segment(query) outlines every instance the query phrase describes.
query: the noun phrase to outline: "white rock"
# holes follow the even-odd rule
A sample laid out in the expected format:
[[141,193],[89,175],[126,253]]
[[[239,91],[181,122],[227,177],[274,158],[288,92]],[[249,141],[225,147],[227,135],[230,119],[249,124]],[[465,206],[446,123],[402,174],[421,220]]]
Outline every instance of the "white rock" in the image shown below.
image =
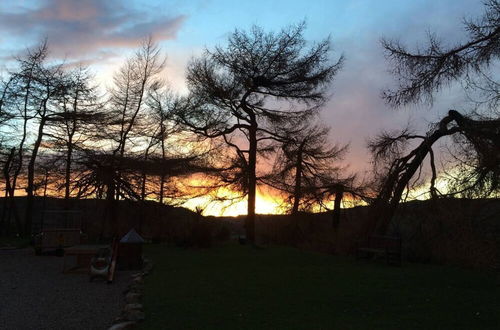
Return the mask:
[[114,325],[107,329],[110,330],[118,330],[127,329],[131,329],[135,328],[136,322],[130,321],[125,321],[127,322],[122,322]]
[[143,307],[142,304],[136,303],[132,303],[125,305],[124,310],[126,312],[128,312],[134,310],[142,310]]

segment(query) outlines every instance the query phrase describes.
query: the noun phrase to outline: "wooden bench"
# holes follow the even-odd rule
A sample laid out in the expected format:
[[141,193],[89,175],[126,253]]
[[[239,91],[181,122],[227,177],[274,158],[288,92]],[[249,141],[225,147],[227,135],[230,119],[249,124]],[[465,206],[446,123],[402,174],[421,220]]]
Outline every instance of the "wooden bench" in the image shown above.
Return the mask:
[[387,264],[392,265],[401,265],[401,238],[399,237],[388,236],[372,235],[367,240],[360,244],[358,242],[358,247],[356,251],[356,258],[358,259],[365,258],[363,259],[378,258],[385,258]]

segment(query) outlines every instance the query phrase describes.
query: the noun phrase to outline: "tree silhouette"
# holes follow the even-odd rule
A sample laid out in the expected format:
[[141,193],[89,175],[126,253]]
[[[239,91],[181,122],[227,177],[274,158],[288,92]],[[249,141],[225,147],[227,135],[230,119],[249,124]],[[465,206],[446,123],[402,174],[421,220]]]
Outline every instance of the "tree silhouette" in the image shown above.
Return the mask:
[[[500,55],[500,2],[496,0],[485,1],[485,14],[477,20],[465,20],[466,39],[463,43],[447,48],[435,35],[431,34],[426,46],[420,47],[415,51],[410,51],[399,40],[382,39],[382,45],[386,51],[386,55],[392,66],[392,71],[400,84],[396,90],[387,90],[382,94],[389,104],[396,106],[423,101],[432,102],[434,93],[459,79],[463,79],[469,83],[474,83],[474,77],[481,79],[488,78],[487,72],[491,67],[492,62],[498,59]],[[491,91],[496,99],[498,98],[498,88]]]
[[277,128],[284,123],[301,122],[308,119],[323,103],[326,97],[326,88],[341,65],[342,57],[333,65],[330,60],[330,40],[326,39],[308,48],[303,37],[304,23],[284,29],[277,33],[266,33],[260,28],[254,26],[249,32],[237,30],[230,35],[226,47],[217,47],[212,51],[206,51],[203,57],[192,60],[187,69],[187,80],[190,93],[187,109],[179,114],[180,121],[197,133],[209,138],[222,138],[235,154],[231,165],[225,164],[227,168],[233,171],[238,167],[239,177],[232,185],[248,197],[246,228],[248,240],[254,241],[255,204],[257,179],[257,154],[266,149],[265,143],[278,137]]
[[84,148],[86,142],[90,139],[96,124],[105,120],[105,116],[97,94],[96,86],[92,86],[91,77],[87,68],[79,67],[66,74],[67,86],[65,93],[59,96],[59,101],[56,105],[58,108],[58,115],[49,119],[46,134],[50,140],[52,152],[60,151],[64,156],[64,181],[63,185],[64,189],[64,197],[67,201],[71,195],[72,185],[73,161],[75,149]]
[[[397,106],[423,101],[432,102],[434,93],[457,80],[465,82],[469,89],[479,89],[480,92],[488,94],[489,106],[486,112],[489,116],[478,116],[471,113],[464,115],[456,110],[451,110],[430,130],[425,134],[416,134],[407,129],[397,133],[383,133],[369,143],[376,164],[381,160],[387,166],[374,205],[374,214],[371,228],[381,233],[385,232],[405,190],[409,192],[409,184],[428,155],[432,174],[430,190],[431,197],[437,197],[439,193],[435,186],[437,175],[433,146],[437,141],[446,136],[453,136],[455,143],[461,150],[457,156],[459,171],[450,187],[449,196],[471,192],[481,196],[490,196],[500,189],[500,122],[496,105],[500,94],[500,90],[491,73],[487,72],[500,55],[500,2],[496,0],[486,2],[486,12],[478,21],[465,21],[465,26],[468,33],[467,40],[463,43],[451,48],[446,48],[432,34],[426,47],[420,48],[414,52],[408,50],[398,41],[383,40],[382,44],[392,65],[392,70],[399,83],[398,89],[385,91],[382,95],[390,105]],[[416,140],[422,141],[406,153],[407,142]]]
[[309,127],[303,126],[289,134],[282,144],[274,164],[272,174],[263,180],[270,185],[284,192],[288,195],[287,199],[291,207],[291,213],[295,214],[300,210],[305,211],[312,210],[316,206],[325,204],[325,190],[331,190],[336,184],[339,188],[337,192],[332,191],[332,195],[341,195],[341,186],[346,185],[345,190],[349,190],[346,183],[354,178],[342,178],[343,169],[338,163],[347,151],[347,145],[330,145],[326,142],[329,138],[329,128],[322,126],[314,125]]
[[[126,62],[114,76],[114,87],[111,91],[111,101],[112,113],[117,119],[110,123],[115,130],[111,131],[110,135],[116,145],[112,153],[118,161],[124,157],[129,137],[140,118],[141,111],[144,111],[144,102],[149,88],[157,81],[157,77],[164,68],[165,61],[157,44],[156,45],[150,36],[143,43],[139,49],[132,58],[128,59]],[[107,198],[111,200],[120,195],[120,185],[116,186],[112,185],[107,188]],[[116,175],[120,176],[121,172],[116,172]],[[109,183],[115,182],[115,180],[111,180]],[[118,178],[117,182],[123,181]]]
[[18,71],[11,73],[10,83],[6,86],[7,90],[5,91],[7,107],[11,107],[10,114],[17,110],[23,123],[23,127],[18,149],[17,165],[12,176],[8,173],[4,172],[5,179],[12,177],[12,183],[8,184],[12,202],[17,186],[17,179],[22,169],[24,161],[25,145],[27,140],[28,122],[32,122],[35,127],[35,137],[27,166],[27,182],[26,186],[27,200],[25,211],[24,227],[21,231],[15,206],[11,203],[18,225],[18,232],[29,236],[31,229],[34,194],[35,170],[36,161],[45,132],[47,122],[59,115],[54,105],[59,97],[65,93],[67,86],[64,74],[60,65],[52,65],[45,62],[48,52],[46,40],[36,48],[28,51],[25,56],[18,58]]
[[[18,179],[23,169],[25,163],[27,135],[28,131],[28,124],[32,118],[36,115],[38,103],[33,102],[32,95],[37,92],[36,84],[45,59],[47,55],[47,45],[45,40],[39,46],[32,49],[28,49],[24,55],[16,58],[17,66],[17,70],[9,73],[8,81],[4,84],[4,88],[2,94],[2,112],[6,114],[12,120],[21,121],[21,129],[15,127],[8,140],[13,140],[17,142],[17,148],[15,156],[7,161],[9,166],[4,167],[4,177],[10,201],[10,205],[9,209],[14,215],[18,234],[24,234],[27,227],[23,228],[21,219],[18,213],[14,198],[18,184]],[[15,136],[18,131],[20,131],[20,136]]]
[[[169,139],[175,137],[184,132],[182,127],[174,122],[175,114],[181,106],[181,101],[168,87],[165,83],[159,82],[151,86],[148,92],[147,104],[149,111],[149,119],[148,124],[153,130],[153,134],[151,134],[151,143],[157,147],[160,159],[164,161],[173,155],[173,150],[168,149],[175,149],[172,142],[169,143]],[[167,173],[161,173],[159,181],[158,199],[160,203],[164,203],[165,193],[165,186],[167,179]]]

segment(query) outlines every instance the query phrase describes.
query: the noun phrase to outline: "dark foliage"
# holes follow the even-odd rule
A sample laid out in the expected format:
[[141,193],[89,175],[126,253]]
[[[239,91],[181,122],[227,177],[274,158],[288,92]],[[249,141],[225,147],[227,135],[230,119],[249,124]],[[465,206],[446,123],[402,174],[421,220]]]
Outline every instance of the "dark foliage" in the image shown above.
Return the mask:
[[[186,108],[178,114],[179,121],[195,132],[207,138],[220,138],[234,151],[230,166],[222,166],[229,175],[223,176],[223,181],[233,190],[248,196],[248,239],[253,240],[255,213],[255,202],[257,179],[257,155],[271,151],[269,141],[281,140],[280,128],[284,125],[291,127],[308,119],[316,112],[326,99],[326,88],[342,64],[342,56],[335,64],[330,62],[330,41],[326,39],[308,48],[303,37],[304,23],[281,30],[277,33],[265,33],[260,27],[253,27],[249,32],[237,30],[231,34],[226,47],[217,47],[212,51],[207,50],[204,56],[193,60],[189,65],[187,72],[187,78],[190,95],[186,103]],[[224,162],[228,163],[227,155]]]

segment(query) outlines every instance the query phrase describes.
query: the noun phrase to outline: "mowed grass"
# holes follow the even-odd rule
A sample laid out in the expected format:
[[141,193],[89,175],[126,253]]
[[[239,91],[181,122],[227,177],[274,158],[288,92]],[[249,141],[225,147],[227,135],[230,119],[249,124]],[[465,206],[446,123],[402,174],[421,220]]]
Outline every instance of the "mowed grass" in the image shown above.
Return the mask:
[[154,261],[154,271],[146,278],[144,304],[147,319],[140,327],[146,329],[500,329],[500,286],[497,274],[433,265],[405,264],[401,267],[390,267],[382,263],[361,261],[283,247],[270,247],[262,249],[232,244],[205,250],[189,250],[152,245],[146,247],[146,255]]

